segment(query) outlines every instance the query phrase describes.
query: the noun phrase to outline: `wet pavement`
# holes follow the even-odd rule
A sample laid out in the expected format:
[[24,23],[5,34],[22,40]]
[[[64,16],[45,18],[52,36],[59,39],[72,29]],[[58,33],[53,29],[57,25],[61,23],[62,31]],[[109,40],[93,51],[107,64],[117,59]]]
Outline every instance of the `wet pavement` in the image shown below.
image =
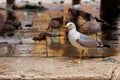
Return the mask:
[[[52,41],[54,37],[50,38],[52,37],[47,37],[47,42],[46,44],[46,40],[42,41],[34,41],[33,38],[34,36],[38,36],[40,32],[41,31],[38,31],[34,29],[32,31],[32,29],[30,30],[19,30],[15,32],[15,36],[10,38],[0,38],[0,50],[1,48],[0,52],[1,50],[0,56],[58,56],[56,57],[61,56],[79,56],[81,50],[73,47],[70,45],[66,39],[66,37],[64,31],[65,30],[60,30],[64,32],[60,32],[62,33],[60,34],[64,36],[57,37],[55,38],[60,38],[60,42],[59,41],[59,39],[54,39],[58,41],[53,42]],[[94,49],[90,49],[88,50],[88,54],[86,55],[91,56],[109,56],[115,54],[115,52],[113,52],[113,51],[106,48],[98,48]],[[57,43],[55,42],[59,42]]]
[[[13,80],[23,79],[26,80],[120,80],[120,58],[119,53],[117,56],[113,56],[111,55],[114,60],[118,61],[114,63],[109,61],[104,61],[103,58],[90,58],[81,60],[81,62],[79,63],[74,63],[73,61],[74,57],[72,56],[79,56],[81,50],[73,47],[67,42],[65,42],[65,36],[60,37],[60,44],[51,44],[51,37],[47,37],[48,44],[46,44],[46,41],[40,41],[42,42],[36,41],[36,42],[32,40],[33,36],[37,36],[40,32],[35,29],[30,29],[32,30],[20,30],[16,31],[16,35],[15,36],[19,38],[23,42],[19,44],[8,45],[4,39],[2,37],[0,40],[0,65],[0,80],[6,80],[4,79]],[[105,48],[98,48],[96,49],[90,49],[88,53],[89,53],[88,56],[91,57],[103,57],[103,55],[107,56],[115,53]],[[48,57],[45,56],[48,54]],[[25,57],[20,57],[23,56]],[[60,57],[63,56],[65,57]]]

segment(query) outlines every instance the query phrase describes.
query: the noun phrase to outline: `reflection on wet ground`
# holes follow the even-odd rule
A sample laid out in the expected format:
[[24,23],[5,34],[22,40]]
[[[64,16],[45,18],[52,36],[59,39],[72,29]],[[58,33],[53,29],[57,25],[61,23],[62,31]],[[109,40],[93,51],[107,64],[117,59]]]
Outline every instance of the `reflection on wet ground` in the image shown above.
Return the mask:
[[[0,44],[0,56],[48,56],[46,55],[51,56],[79,56],[80,50],[81,49],[77,49],[73,47],[72,47],[66,39],[65,32],[64,34],[64,29],[62,29],[60,34],[63,36],[57,37],[47,37],[47,44],[45,40],[43,41],[34,41],[33,38],[34,36],[39,35],[40,31],[34,30],[20,30],[16,31],[15,36],[21,39],[22,43],[22,44],[9,45],[7,44]],[[53,42],[51,41],[55,38],[60,38],[60,41],[59,39],[55,39],[58,41]],[[2,40],[1,38],[0,40]]]
[[[0,38],[0,56],[48,56],[46,55],[51,56],[79,56],[79,54],[81,50],[73,47],[71,46],[66,38],[65,34],[65,30],[63,29],[62,28],[60,34],[63,36],[57,37],[52,37],[54,38],[48,37],[47,38],[47,43],[46,45],[46,41],[33,41],[33,37],[36,36],[38,36],[41,31],[44,31],[45,25],[46,27],[49,20],[48,18],[41,16],[41,18],[39,18],[43,20],[36,20],[34,21],[33,29],[27,30],[28,29],[24,30],[18,30],[15,32],[15,36],[21,39],[22,43],[22,44],[13,45],[9,45],[5,43],[3,38]],[[94,51],[94,49],[88,52],[92,54],[93,55],[100,55],[105,53],[109,53],[110,54],[110,52],[112,53],[114,53],[110,51],[109,52],[107,51],[107,52],[101,49],[95,49]],[[97,38],[96,39],[96,35],[89,35],[94,39],[100,41],[100,37],[99,34]],[[60,38],[60,43],[58,42],[59,40],[58,38]],[[35,29],[34,28],[39,28],[39,30]],[[54,41],[54,43],[51,42]],[[38,19],[37,16],[36,18]],[[43,24],[44,21],[44,26]],[[41,23],[39,22],[41,21]],[[101,54],[98,54],[99,53]]]
[[[37,32],[38,31],[28,30],[18,30],[17,32],[16,30],[16,34],[15,36],[20,38],[22,42],[22,44],[9,45],[5,43],[1,44],[0,45],[0,52],[1,50],[0,56],[48,56],[46,55],[51,56],[74,56],[74,55],[79,53],[78,51],[69,44],[65,44],[65,36],[57,37],[47,37],[47,44],[46,41],[35,41],[33,40],[33,36],[38,35],[39,35],[40,32],[39,31]],[[57,43],[55,40],[55,43],[51,41],[55,38],[61,38],[60,39],[60,43],[58,39],[57,39],[58,41]],[[62,35],[65,35],[63,32]],[[3,38],[3,40],[1,39],[3,42],[4,40]]]
[[[15,36],[21,39],[22,43],[23,44],[17,44],[9,45],[5,43],[2,43],[0,45],[0,56],[68,56],[70,57],[75,56],[79,56],[79,54],[81,50],[74,47],[70,45],[65,35],[64,30],[65,29],[61,30],[61,33],[59,33],[63,36],[57,37],[54,38],[60,38],[60,41],[59,39],[55,39],[59,41],[57,42],[58,41],[52,42],[52,39],[55,37],[50,38],[52,37],[47,37],[47,42],[46,44],[46,40],[40,41],[34,41],[33,38],[34,36],[39,35],[40,31],[32,30],[20,30],[16,31]],[[98,51],[102,53],[100,49],[96,49],[98,50],[93,50],[89,52],[91,53],[95,53],[93,54],[91,55],[95,55],[97,52]],[[4,42],[4,39],[1,38],[0,40],[2,40]],[[91,36],[95,38],[95,35]],[[111,52],[110,50],[109,52]]]

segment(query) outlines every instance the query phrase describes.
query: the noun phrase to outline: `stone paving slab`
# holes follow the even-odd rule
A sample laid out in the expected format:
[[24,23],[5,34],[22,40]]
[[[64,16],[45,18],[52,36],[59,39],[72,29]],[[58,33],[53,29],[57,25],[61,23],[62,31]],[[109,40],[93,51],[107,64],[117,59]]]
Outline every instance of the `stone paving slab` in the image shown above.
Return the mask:
[[112,78],[114,79],[112,80],[120,80],[120,66],[116,67],[116,68],[114,72],[114,74]]
[[103,62],[101,58],[91,59],[87,59],[81,60],[81,63],[74,63],[73,60],[72,62],[73,58],[63,57],[48,57],[50,58],[43,57],[1,57],[0,60],[0,80],[5,80],[3,79],[12,80],[16,80],[20,79],[27,80],[120,80],[119,76],[120,76],[120,66],[119,62],[117,63],[107,62]]

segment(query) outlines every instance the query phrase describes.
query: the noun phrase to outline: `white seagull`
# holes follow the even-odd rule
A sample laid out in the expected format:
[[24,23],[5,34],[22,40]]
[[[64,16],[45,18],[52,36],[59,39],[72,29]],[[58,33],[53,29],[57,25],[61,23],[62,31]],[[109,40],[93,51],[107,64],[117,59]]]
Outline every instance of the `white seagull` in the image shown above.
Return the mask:
[[68,28],[68,38],[70,42],[72,45],[73,46],[77,48],[80,48],[81,49],[80,58],[80,59],[74,61],[76,62],[80,62],[81,58],[87,54],[84,54],[88,52],[86,51],[90,48],[95,48],[103,46],[100,42],[94,40],[88,36],[77,31],[76,28],[75,24],[72,22],[68,22],[66,26],[64,26]]

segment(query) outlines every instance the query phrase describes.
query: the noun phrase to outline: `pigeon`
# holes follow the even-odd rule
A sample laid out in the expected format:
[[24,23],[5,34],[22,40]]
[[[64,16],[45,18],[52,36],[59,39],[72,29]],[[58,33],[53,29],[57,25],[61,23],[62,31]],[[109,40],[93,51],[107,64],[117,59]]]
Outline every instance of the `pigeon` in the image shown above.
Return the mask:
[[97,21],[95,16],[93,15],[91,15],[90,18],[90,24],[88,25],[88,29],[87,30],[88,34],[93,34],[98,32],[101,31],[101,24],[103,24]]
[[58,28],[62,27],[63,23],[63,16],[60,17],[52,18],[49,23],[48,25],[48,29],[47,30],[50,28],[55,29],[60,29]]
[[87,54],[84,54],[88,52],[86,51],[90,48],[95,48],[104,46],[103,45],[103,44],[93,39],[88,36],[77,31],[76,28],[75,24],[72,22],[68,22],[66,26],[64,27],[68,28],[68,39],[72,46],[77,47],[75,48],[80,48],[81,49],[80,58],[77,60],[74,61],[80,63],[80,60]]
[[41,32],[38,37],[33,37],[34,42],[35,41],[39,41],[46,40],[47,34],[48,36],[47,32]]

